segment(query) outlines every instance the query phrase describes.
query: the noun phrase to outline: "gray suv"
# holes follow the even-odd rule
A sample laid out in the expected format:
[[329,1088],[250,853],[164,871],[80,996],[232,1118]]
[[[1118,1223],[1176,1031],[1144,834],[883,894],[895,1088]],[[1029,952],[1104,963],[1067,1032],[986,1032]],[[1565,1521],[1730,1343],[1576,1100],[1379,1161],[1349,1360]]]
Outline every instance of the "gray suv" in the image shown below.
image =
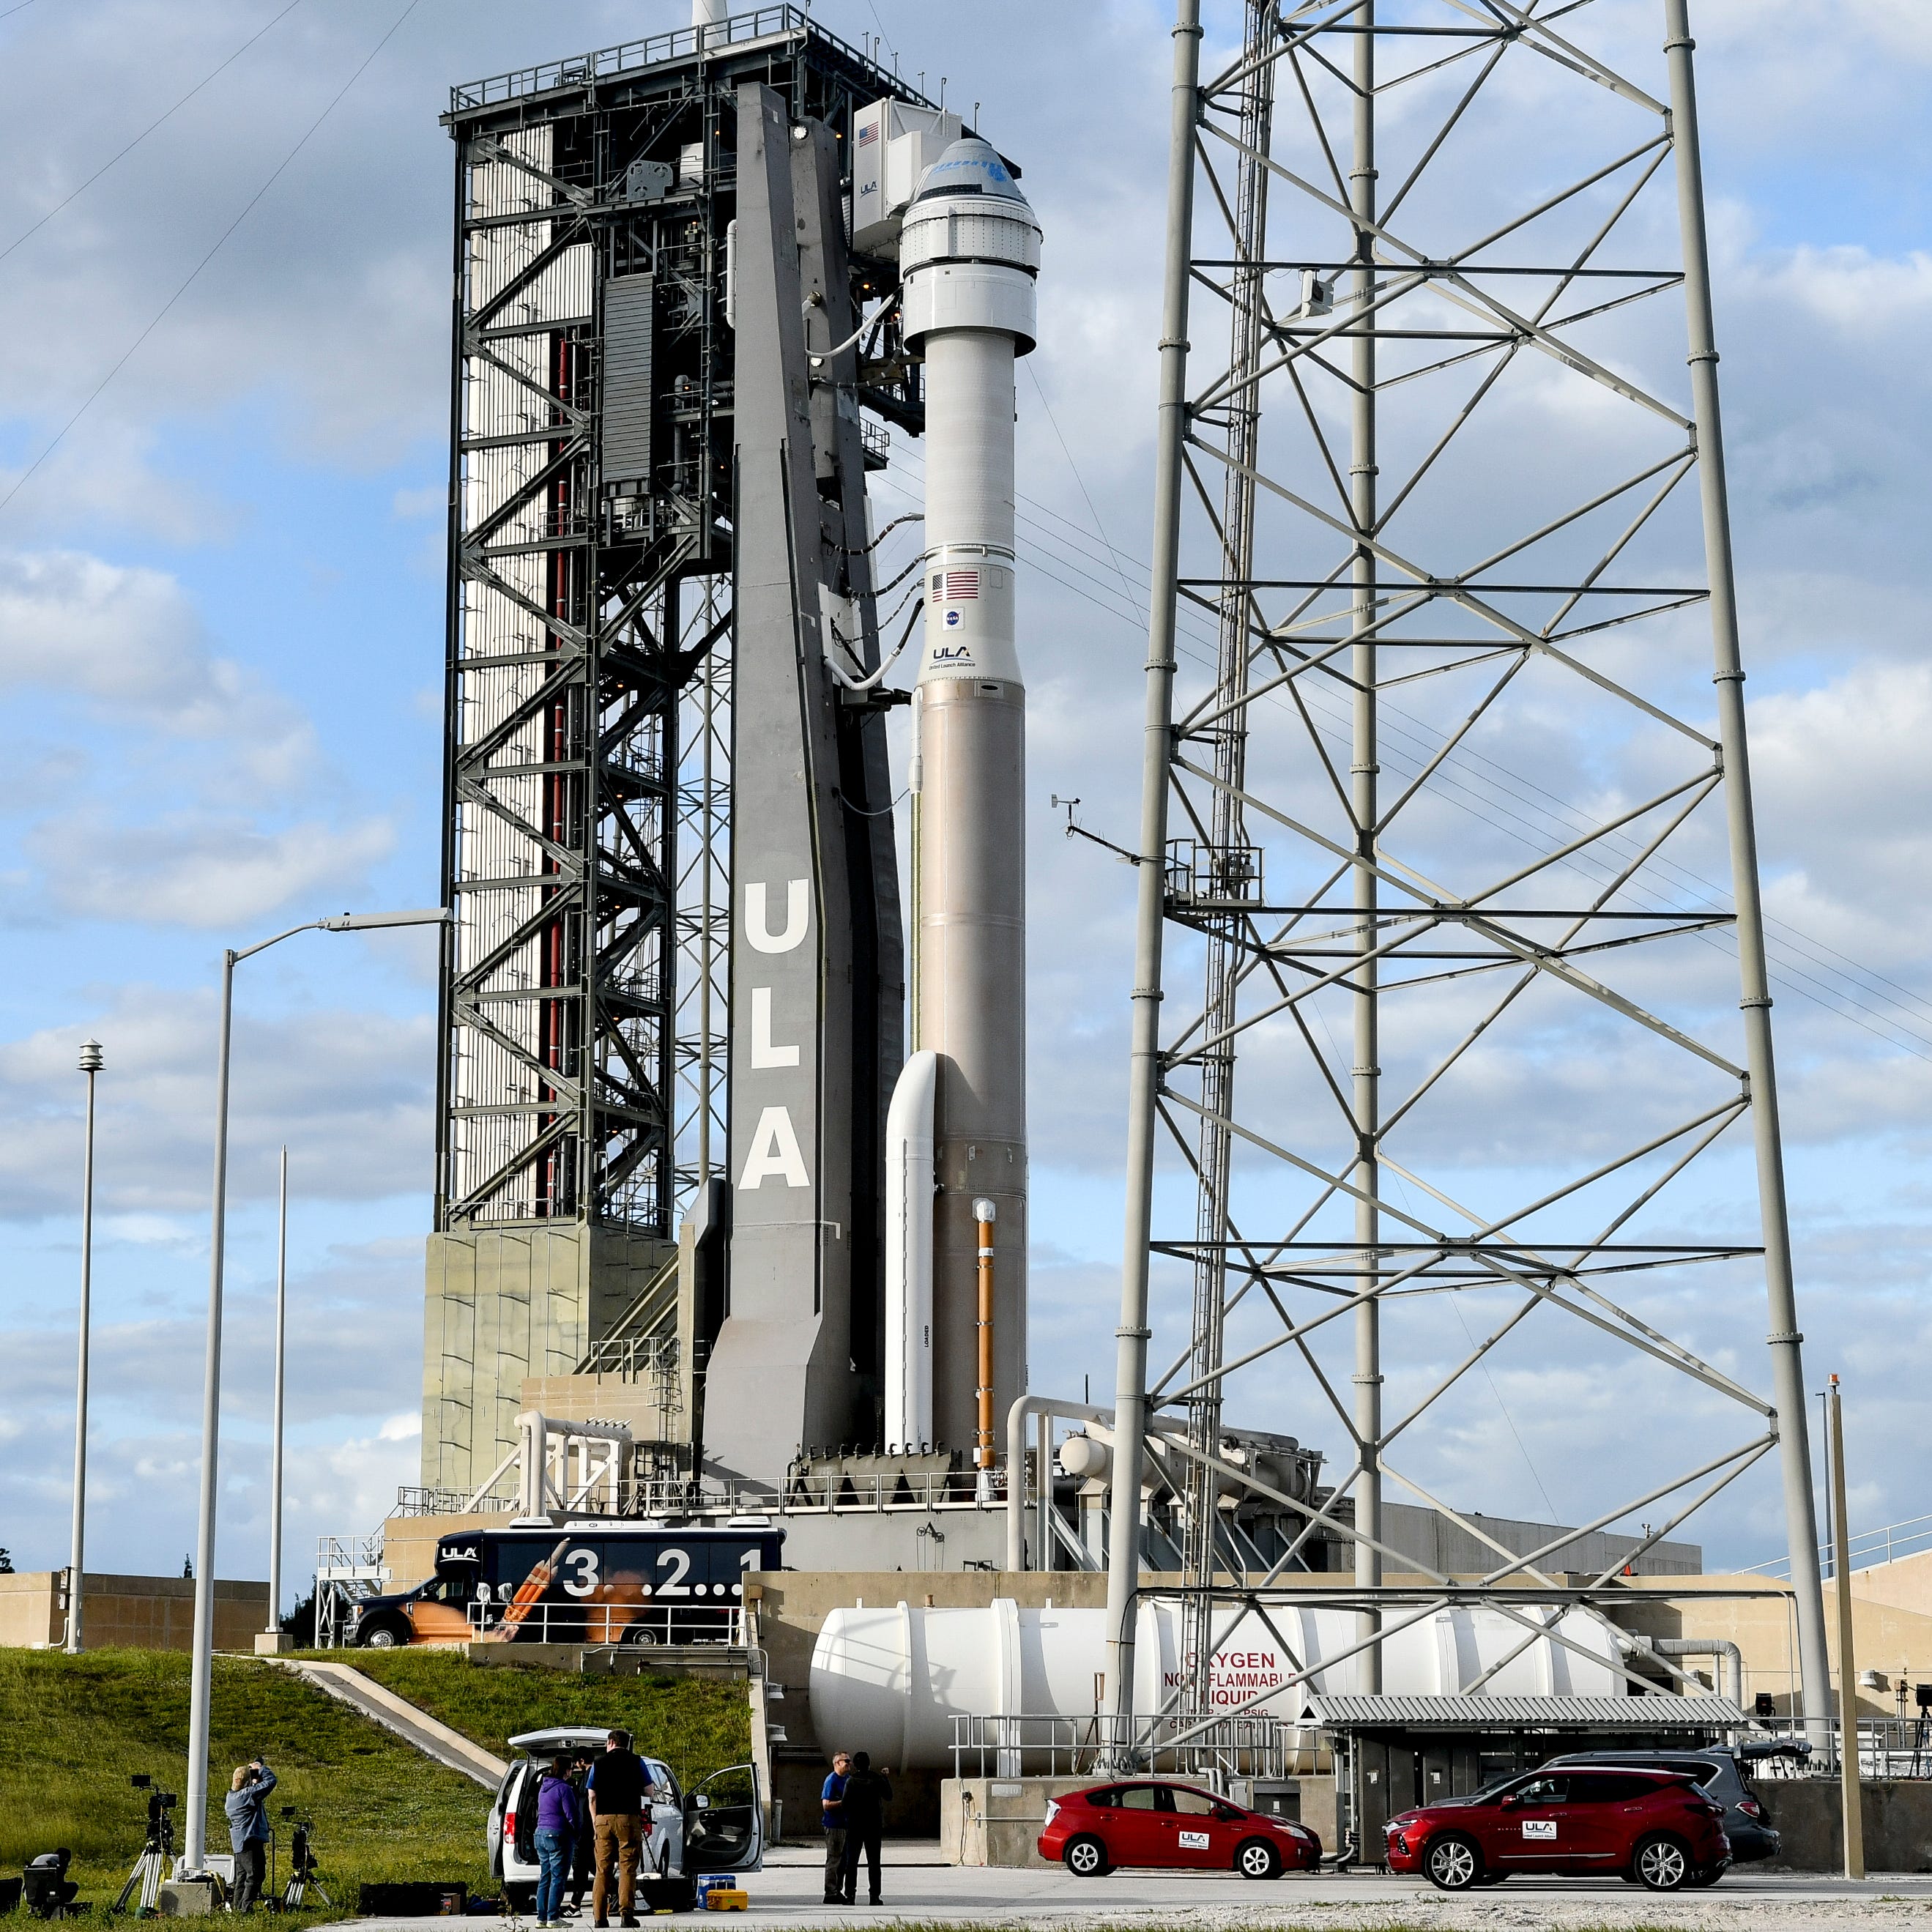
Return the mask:
[[1767,1742],[1691,1750],[1615,1750],[1564,1754],[1540,1768],[1546,1771],[1563,1767],[1606,1766],[1660,1771],[1689,1775],[1712,1801],[1724,1805],[1724,1829],[1731,1844],[1732,1860],[1739,1864],[1775,1857],[1780,1849],[1780,1835],[1767,1821],[1750,1781],[1749,1766],[1769,1756],[1802,1757],[1808,1754],[1809,1745]]

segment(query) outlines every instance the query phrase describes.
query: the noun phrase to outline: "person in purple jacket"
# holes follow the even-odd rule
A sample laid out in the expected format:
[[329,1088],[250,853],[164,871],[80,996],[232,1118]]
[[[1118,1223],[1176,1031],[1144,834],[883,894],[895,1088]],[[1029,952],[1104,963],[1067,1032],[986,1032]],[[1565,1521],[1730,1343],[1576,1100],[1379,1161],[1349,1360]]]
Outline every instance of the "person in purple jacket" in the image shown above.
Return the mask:
[[538,1927],[561,1926],[563,1898],[574,1849],[584,1828],[583,1802],[568,1775],[566,1765],[548,1763],[540,1773],[537,1800],[537,1823],[534,1838],[540,1870],[535,1906]]

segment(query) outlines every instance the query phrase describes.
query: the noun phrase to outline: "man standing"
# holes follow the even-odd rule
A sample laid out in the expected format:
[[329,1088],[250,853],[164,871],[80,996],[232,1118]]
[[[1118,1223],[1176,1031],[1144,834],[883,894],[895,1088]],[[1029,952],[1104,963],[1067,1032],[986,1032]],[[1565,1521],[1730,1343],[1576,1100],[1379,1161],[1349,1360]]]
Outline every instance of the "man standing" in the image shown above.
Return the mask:
[[850,1903],[850,1894],[846,1889],[845,1855],[847,1834],[843,1799],[850,1767],[850,1755],[842,1751],[833,1754],[831,1772],[824,1780],[821,1792],[822,1822],[826,1836],[824,1904]]
[[883,1814],[892,1795],[887,1766],[873,1771],[868,1753],[862,1750],[854,1755],[842,1797],[846,1828],[844,1903],[855,1903],[858,1866],[862,1852],[868,1867],[869,1904],[880,1904]]
[[608,1908],[613,1864],[616,1866],[622,1925],[636,1928],[634,1901],[637,1870],[644,1834],[643,1809],[646,1778],[643,1762],[631,1750],[631,1733],[614,1730],[608,1734],[606,1750],[590,1772],[588,1795],[594,1822],[596,1864],[592,1894],[593,1922],[597,1928],[608,1927]]
[[267,1814],[267,1798],[278,1784],[277,1775],[258,1757],[233,1769],[230,1792],[224,1800],[235,1858],[232,1908],[236,1912],[250,1912],[261,1895],[266,1873],[266,1849],[272,1832]]

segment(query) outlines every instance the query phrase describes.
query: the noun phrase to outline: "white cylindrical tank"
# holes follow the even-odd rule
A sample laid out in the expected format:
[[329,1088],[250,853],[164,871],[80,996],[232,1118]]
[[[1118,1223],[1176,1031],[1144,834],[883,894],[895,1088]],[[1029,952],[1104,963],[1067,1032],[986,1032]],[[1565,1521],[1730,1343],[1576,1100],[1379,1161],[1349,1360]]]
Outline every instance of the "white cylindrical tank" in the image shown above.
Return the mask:
[[[1105,1612],[1100,1609],[1024,1608],[1002,1598],[988,1608],[926,1608],[906,1604],[835,1610],[828,1616],[814,1650],[809,1688],[814,1730],[826,1750],[866,1749],[877,1761],[906,1768],[950,1768],[956,1715],[1091,1718],[1105,1657]],[[1222,1612],[1210,1679],[1215,1707],[1233,1711],[1270,1690],[1256,1711],[1297,1724],[1310,1694],[1349,1694],[1364,1688],[1358,1658],[1322,1665],[1358,1642],[1356,1612],[1346,1608],[1274,1606],[1270,1612],[1287,1645],[1231,1605]],[[1484,1606],[1455,1606],[1439,1610],[1385,1640],[1382,1676],[1384,1694],[1450,1696],[1523,1642],[1522,1624]],[[1489,1680],[1483,1695],[1606,1697],[1624,1694],[1617,1634],[1582,1612],[1569,1610],[1555,1626],[1564,1642],[1539,1636]],[[1143,1598],[1136,1623],[1135,1711],[1160,1711],[1182,1684],[1182,1606],[1177,1598]],[[1305,1668],[1315,1672],[1306,1682],[1288,1682]]]
[[905,213],[900,240],[904,339],[925,361],[926,471],[924,647],[916,679],[921,778],[918,866],[919,998],[912,1018],[913,1047],[937,1056],[931,1358],[932,1440],[956,1449],[973,1444],[977,1429],[977,1197],[995,1202],[993,1412],[1003,1417],[1025,1390],[1027,1258],[1024,980],[1024,693],[1015,634],[1014,358],[1034,346],[1040,227],[1010,171],[984,141],[961,139],[926,170]]

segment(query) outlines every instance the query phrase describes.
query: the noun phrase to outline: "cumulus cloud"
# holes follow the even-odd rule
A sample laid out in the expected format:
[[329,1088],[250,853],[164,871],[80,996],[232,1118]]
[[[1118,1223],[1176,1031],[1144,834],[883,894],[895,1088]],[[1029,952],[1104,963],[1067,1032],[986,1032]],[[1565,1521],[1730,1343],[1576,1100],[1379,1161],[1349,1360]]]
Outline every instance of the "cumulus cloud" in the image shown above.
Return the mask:
[[[100,1202],[109,1215],[205,1211],[213,1130],[216,1010],[214,995],[135,986],[120,988],[84,1020],[0,1042],[0,1115],[19,1124],[0,1141],[0,1217],[31,1221],[64,1209],[46,1192],[50,1161],[78,1172],[80,1096],[73,1070],[80,1039],[90,1032],[106,1047],[113,1102],[100,1116]],[[230,1190],[237,1202],[272,1195],[276,1147],[298,1126],[308,1193],[336,1200],[371,1200],[429,1187],[433,1024],[426,1015],[401,1019],[366,1011],[311,1006],[263,1014],[243,991],[235,1022]]]

